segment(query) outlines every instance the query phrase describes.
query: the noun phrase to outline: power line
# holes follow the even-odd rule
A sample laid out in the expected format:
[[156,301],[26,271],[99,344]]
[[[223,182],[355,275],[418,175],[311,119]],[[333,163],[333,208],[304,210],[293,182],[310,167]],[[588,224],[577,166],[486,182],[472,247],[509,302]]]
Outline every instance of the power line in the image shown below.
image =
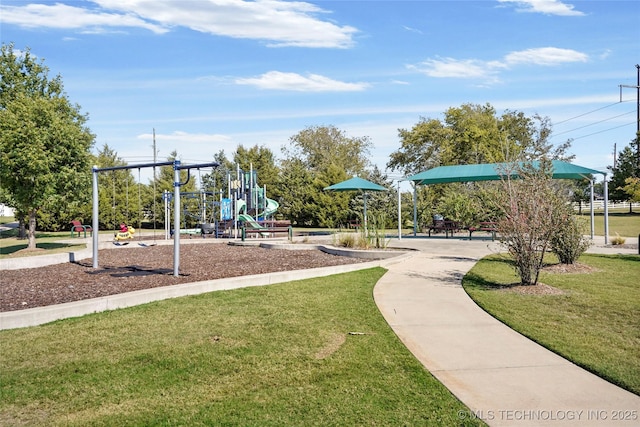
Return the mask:
[[626,101],[621,101],[607,105],[604,106],[591,111],[586,112],[571,118],[566,119],[558,122],[552,123],[555,125],[553,126],[560,124],[579,118],[593,113],[610,107],[625,102],[631,102],[628,100]]
[[598,124],[617,118],[633,113],[635,113],[635,109],[630,111],[598,121],[582,126],[572,129],[564,131],[559,133],[555,133],[553,136],[557,136],[572,132],[578,130],[591,126]]
[[630,122],[625,124],[610,128],[599,131],[590,134],[579,136],[581,137],[572,138],[573,141],[591,136],[606,132],[620,128],[634,124],[636,123],[634,122]]

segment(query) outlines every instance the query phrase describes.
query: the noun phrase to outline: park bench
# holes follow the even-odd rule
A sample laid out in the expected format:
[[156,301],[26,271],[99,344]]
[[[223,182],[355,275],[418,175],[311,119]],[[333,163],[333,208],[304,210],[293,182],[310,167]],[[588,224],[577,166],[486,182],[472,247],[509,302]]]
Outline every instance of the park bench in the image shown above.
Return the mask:
[[72,224],[71,231],[71,237],[75,237],[75,233],[77,232],[78,233],[78,237],[80,237],[80,233],[84,233],[84,238],[86,238],[87,231],[89,232],[92,237],[92,230],[93,232],[92,226],[88,225],[84,225],[78,220],[74,220],[70,222]]
[[450,234],[452,237],[454,233],[462,229],[462,228],[458,222],[447,220],[434,219],[432,224],[427,227],[429,238],[432,232],[436,233],[443,232],[445,233],[445,237],[448,238]]
[[496,237],[497,229],[497,223],[488,221],[486,222],[481,222],[476,226],[466,228],[469,232],[469,239],[471,240],[473,233],[477,231],[481,231],[490,233],[492,237],[492,241],[494,241]]
[[241,238],[243,242],[246,238],[246,236],[252,234],[258,237],[273,237],[277,234],[286,233],[289,240],[292,240],[293,236],[293,230],[290,221],[259,221],[259,224],[265,228],[251,228],[244,225],[241,228]]

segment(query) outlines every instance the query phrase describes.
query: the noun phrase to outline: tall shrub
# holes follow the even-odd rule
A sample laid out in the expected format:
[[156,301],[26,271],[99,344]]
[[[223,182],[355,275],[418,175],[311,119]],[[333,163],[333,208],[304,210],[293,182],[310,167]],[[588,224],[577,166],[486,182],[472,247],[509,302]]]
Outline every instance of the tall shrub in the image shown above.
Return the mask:
[[589,239],[584,236],[586,225],[584,220],[570,213],[566,213],[560,216],[559,221],[559,226],[557,232],[553,234],[551,241],[551,249],[556,255],[562,264],[574,264],[577,260],[589,247],[591,243]]
[[498,231],[502,237],[502,242],[506,247],[513,260],[515,269],[523,285],[533,285],[537,284],[545,253],[549,247],[553,235],[558,231],[562,224],[559,218],[563,203],[561,198],[552,184],[550,162],[541,161],[539,168],[535,168],[529,164],[515,165],[504,171],[502,183],[504,191],[499,194],[498,205],[502,211],[502,216],[498,223]]

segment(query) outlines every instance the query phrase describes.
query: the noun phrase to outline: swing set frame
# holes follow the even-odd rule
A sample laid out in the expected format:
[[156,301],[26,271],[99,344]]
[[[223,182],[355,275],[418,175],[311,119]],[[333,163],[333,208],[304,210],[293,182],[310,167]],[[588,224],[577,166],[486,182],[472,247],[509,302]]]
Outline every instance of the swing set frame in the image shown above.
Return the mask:
[[[99,268],[98,250],[99,246],[99,207],[98,174],[102,172],[124,170],[161,167],[164,166],[173,166],[174,174],[174,230],[180,230],[180,187],[187,184],[191,177],[190,170],[211,167],[215,168],[219,166],[219,162],[214,162],[191,165],[182,165],[178,159],[173,161],[142,164],[99,168],[95,165],[92,169],[93,174],[92,224],[94,230],[92,244],[93,268]],[[173,270],[173,276],[179,277],[180,255],[180,233],[174,233]],[[180,171],[187,170],[187,178],[185,182],[180,182]]]

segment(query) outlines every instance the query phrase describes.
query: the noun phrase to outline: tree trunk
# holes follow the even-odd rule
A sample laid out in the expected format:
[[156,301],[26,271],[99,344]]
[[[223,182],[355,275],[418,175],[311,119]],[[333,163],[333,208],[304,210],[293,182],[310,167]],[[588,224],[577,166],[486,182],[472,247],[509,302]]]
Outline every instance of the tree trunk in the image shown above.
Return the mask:
[[36,240],[35,236],[36,224],[36,212],[38,212],[34,209],[29,211],[28,226],[28,245],[27,249],[36,249]]
[[27,233],[26,234],[25,222],[24,218],[21,218],[18,223],[19,223],[18,239],[22,240],[27,238],[26,237]]

